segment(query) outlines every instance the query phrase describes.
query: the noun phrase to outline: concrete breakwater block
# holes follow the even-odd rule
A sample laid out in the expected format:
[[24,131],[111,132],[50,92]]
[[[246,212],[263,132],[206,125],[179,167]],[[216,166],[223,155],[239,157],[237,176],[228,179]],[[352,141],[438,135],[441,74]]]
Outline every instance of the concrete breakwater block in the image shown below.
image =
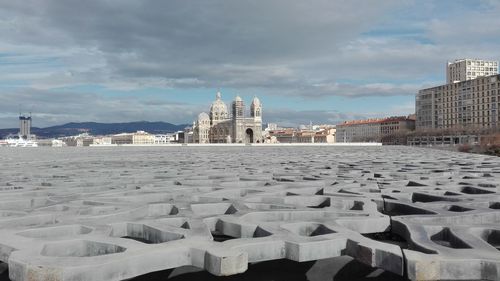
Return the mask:
[[281,260],[304,263],[347,255],[365,265],[413,280],[500,280],[500,159],[494,157],[406,147],[249,147],[228,148],[222,147],[121,147],[74,149],[0,150],[0,159],[16,159],[2,162],[0,175],[0,274],[8,273],[10,279],[16,281],[39,280],[124,280],[154,272],[186,266],[196,267],[219,277],[245,272],[251,264]]

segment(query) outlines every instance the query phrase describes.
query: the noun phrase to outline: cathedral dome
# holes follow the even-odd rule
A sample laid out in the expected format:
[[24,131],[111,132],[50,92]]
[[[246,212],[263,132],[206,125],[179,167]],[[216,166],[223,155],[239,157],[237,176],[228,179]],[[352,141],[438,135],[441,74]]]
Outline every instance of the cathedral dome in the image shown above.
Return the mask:
[[216,99],[212,104],[210,110],[210,115],[214,120],[224,119],[228,117],[228,110],[226,105],[221,99],[221,94],[219,91],[216,95]]
[[199,114],[198,117],[198,121],[205,121],[210,119],[207,113],[203,112]]
[[243,101],[241,97],[238,95],[237,97],[236,95],[235,102],[242,102]]

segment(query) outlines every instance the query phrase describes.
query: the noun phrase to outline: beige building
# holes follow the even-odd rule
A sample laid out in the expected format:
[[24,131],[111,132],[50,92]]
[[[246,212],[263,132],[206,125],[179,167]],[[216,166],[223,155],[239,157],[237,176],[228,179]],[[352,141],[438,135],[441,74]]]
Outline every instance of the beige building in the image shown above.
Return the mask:
[[407,117],[403,116],[392,117],[386,118],[381,121],[381,135],[383,136],[395,134],[395,133],[411,131],[415,130],[415,117],[416,116],[412,115]]
[[475,79],[479,77],[494,75],[498,74],[498,61],[491,61],[475,59],[460,59],[453,62],[448,62],[446,71],[447,79],[448,84],[460,82]]
[[325,128],[324,129],[316,130],[309,130],[301,131],[297,132],[295,138],[297,143],[334,143],[335,141],[336,128]]
[[266,142],[271,143],[293,143],[297,142],[297,131],[291,128],[286,128],[284,129],[269,131],[268,135],[266,139]]
[[133,144],[133,134],[131,133],[120,133],[122,134],[117,134],[112,136],[111,138],[112,140],[112,144],[120,145],[127,144]]
[[392,117],[376,119],[372,119],[348,121],[345,122],[336,126],[336,142],[362,142],[373,141],[380,142],[384,137],[395,134],[412,131],[415,129],[415,120],[413,116],[395,116],[397,117]]
[[111,145],[112,143],[112,137],[110,136],[103,136],[99,137],[94,137],[93,140],[93,145]]
[[132,144],[137,145],[151,145],[155,143],[155,136],[144,131],[138,131],[134,133],[123,133],[111,136],[111,142],[112,144],[121,145],[128,145]]
[[89,146],[93,144],[93,138],[91,137],[83,137],[81,138],[77,138],[76,141],[76,146],[79,147],[84,147]]
[[155,143],[155,136],[144,131],[137,131],[137,132],[132,134],[132,143],[135,145],[150,145]]
[[314,140],[315,143],[335,143],[336,129],[337,128],[326,128],[326,129],[316,132]]
[[300,131],[296,133],[296,138],[295,138],[297,143],[313,143],[315,142],[315,138],[316,132],[312,131]]
[[232,103],[230,116],[226,104],[222,101],[220,91],[216,95],[216,100],[212,103],[209,114],[203,112],[198,115],[198,119],[193,124],[193,143],[259,143],[263,142],[262,129],[262,105],[259,99],[255,97],[250,106],[250,117],[246,117],[246,109],[243,101],[238,95]]
[[341,142],[345,143],[352,142],[378,141],[380,140],[381,134],[381,123],[382,119],[369,119],[365,120],[359,120],[347,121],[343,123],[336,126],[336,142]]
[[416,97],[416,126],[417,130],[426,129],[471,128],[496,128],[500,120],[498,112],[500,93],[500,75],[492,75],[494,76],[481,77],[471,80],[443,85],[431,88],[420,90]]
[[321,127],[316,130],[307,129],[303,130],[297,130],[292,128],[288,128],[276,130],[272,130],[268,131],[266,138],[266,143],[334,143],[335,139],[336,129],[330,126],[318,126]]

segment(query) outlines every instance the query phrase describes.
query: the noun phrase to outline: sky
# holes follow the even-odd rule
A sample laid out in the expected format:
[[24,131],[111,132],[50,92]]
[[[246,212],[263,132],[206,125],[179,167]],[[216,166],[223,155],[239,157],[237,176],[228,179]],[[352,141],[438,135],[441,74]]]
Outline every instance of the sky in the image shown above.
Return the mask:
[[18,112],[33,112],[33,126],[42,127],[72,122],[101,122],[162,121],[178,124],[190,124],[202,110],[207,112],[218,90],[228,105],[238,94],[249,104],[255,95],[263,104],[263,120],[286,126],[305,124],[336,124],[346,120],[410,114],[414,112],[414,98],[419,89],[445,83],[445,62],[463,58],[500,59],[500,0],[379,0],[168,0],[26,0],[20,1],[0,0],[0,128],[17,127]]

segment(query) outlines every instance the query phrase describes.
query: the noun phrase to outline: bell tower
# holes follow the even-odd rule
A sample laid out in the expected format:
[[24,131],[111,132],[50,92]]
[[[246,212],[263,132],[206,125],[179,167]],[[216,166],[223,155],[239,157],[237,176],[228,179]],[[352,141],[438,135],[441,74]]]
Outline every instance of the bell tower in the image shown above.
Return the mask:
[[244,142],[244,113],[245,109],[244,107],[244,103],[241,97],[237,96],[233,102],[232,105],[232,123],[233,137],[232,141],[236,143],[240,143]]
[[260,100],[256,97],[255,96],[250,107],[251,113],[251,117],[255,119],[253,120],[256,122],[262,122],[262,106]]

